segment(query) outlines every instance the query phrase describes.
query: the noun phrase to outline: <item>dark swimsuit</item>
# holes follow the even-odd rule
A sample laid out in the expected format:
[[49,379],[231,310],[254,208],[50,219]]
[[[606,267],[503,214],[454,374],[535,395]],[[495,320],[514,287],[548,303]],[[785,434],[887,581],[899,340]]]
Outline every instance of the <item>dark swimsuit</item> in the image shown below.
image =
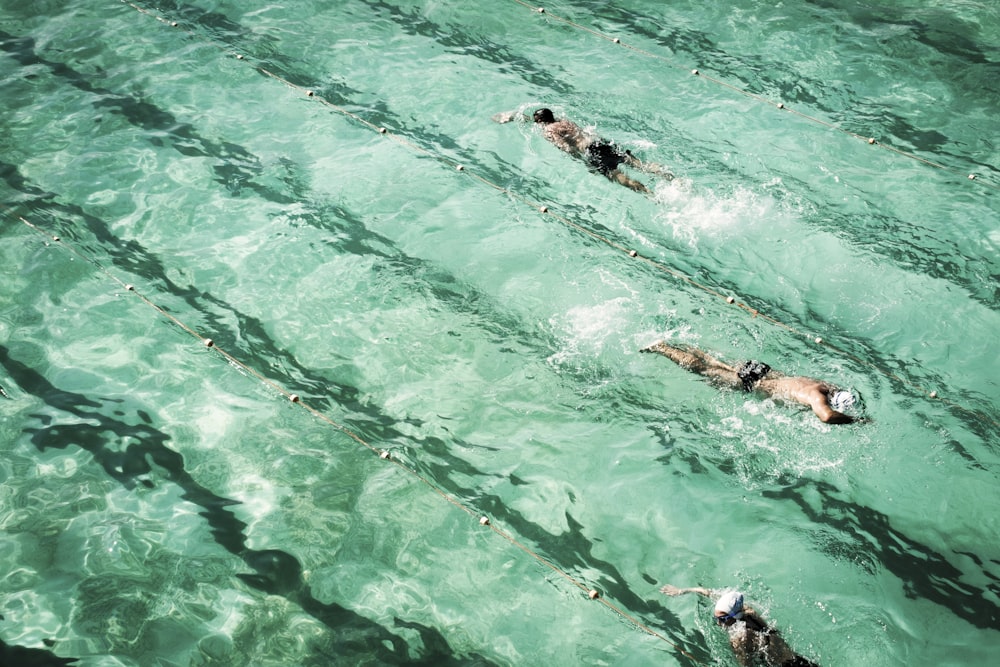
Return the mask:
[[741,365],[737,370],[737,374],[742,383],[744,391],[749,392],[753,391],[758,383],[765,377],[770,370],[769,366],[762,362],[754,360],[750,360]]
[[[754,617],[747,617],[744,620],[748,627],[752,625],[754,630],[760,634],[764,642],[769,644],[772,635],[777,635],[779,631],[770,627]],[[819,667],[817,664],[796,653],[794,657],[781,663],[780,667]],[[759,362],[747,362],[747,364],[754,363],[761,363]],[[759,364],[765,368],[768,367],[764,364]]]
[[[752,616],[747,616],[743,620],[747,627],[759,633],[761,638],[765,644],[771,644],[771,635],[777,635],[778,631],[757,619]],[[780,667],[820,667],[816,663],[796,653],[794,657],[781,663]],[[764,663],[759,657],[753,664]],[[760,364],[766,368],[768,364]],[[749,363],[761,363],[759,362],[746,362]],[[774,663],[768,662],[768,666]]]
[[780,667],[819,667],[817,664],[801,656],[797,655],[792,659],[784,662]]
[[618,168],[618,166],[626,161],[627,155],[620,152],[607,140],[602,139],[592,143],[587,146],[587,161],[593,169],[606,176],[610,177],[610,172]]

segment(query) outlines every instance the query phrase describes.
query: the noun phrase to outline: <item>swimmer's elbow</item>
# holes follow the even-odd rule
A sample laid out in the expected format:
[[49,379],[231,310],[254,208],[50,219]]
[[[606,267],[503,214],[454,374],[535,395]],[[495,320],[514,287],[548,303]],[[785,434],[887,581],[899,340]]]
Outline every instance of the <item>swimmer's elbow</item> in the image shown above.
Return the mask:
[[856,420],[848,415],[832,410],[819,416],[824,423],[835,424],[848,424],[852,423]]

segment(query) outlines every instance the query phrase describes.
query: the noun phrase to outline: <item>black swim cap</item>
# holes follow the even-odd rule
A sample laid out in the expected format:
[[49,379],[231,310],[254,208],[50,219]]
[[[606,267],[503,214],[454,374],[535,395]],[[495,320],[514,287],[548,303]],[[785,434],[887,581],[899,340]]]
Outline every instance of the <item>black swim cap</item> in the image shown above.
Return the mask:
[[754,360],[746,361],[737,371],[737,374],[742,383],[744,390],[748,392],[753,391],[757,383],[766,376],[770,369],[768,365],[762,362]]
[[551,110],[547,108],[543,108],[535,111],[533,117],[534,122],[539,123],[551,123],[556,121]]

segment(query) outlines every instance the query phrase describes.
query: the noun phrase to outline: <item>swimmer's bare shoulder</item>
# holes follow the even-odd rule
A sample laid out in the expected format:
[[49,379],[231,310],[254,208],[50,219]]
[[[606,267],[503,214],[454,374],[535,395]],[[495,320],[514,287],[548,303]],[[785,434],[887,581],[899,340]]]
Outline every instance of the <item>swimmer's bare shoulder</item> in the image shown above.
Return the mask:
[[564,119],[546,125],[543,131],[545,138],[564,151],[575,154],[584,152],[591,141],[579,126],[571,121]]

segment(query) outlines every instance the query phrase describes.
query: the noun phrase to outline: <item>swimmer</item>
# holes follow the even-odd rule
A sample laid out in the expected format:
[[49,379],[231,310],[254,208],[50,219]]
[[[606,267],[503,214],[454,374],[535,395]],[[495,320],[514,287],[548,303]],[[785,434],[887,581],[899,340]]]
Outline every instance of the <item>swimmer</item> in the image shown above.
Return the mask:
[[[576,124],[566,119],[557,120],[550,109],[544,108],[534,111],[533,121],[543,127],[543,136],[557,147],[573,156],[583,159],[592,170],[637,192],[650,193],[645,185],[629,177],[618,168],[623,164],[632,168],[670,180],[674,178],[673,174],[661,166],[653,163],[644,163],[633,155],[630,150],[620,151],[613,143],[587,133]],[[516,112],[506,112],[493,115],[493,120],[499,123],[504,123],[521,118],[526,120],[525,116]]]
[[714,623],[726,629],[730,643],[740,665],[744,667],[762,664],[771,667],[819,667],[815,663],[795,653],[784,640],[777,629],[769,626],[752,608],[744,606],[744,597],[740,592],[730,589],[715,591],[699,587],[679,588],[668,584],[661,588],[661,592],[669,596],[675,596],[688,593],[695,593],[716,600],[713,612]]
[[786,376],[772,370],[767,364],[757,361],[747,361],[736,367],[726,364],[695,348],[684,349],[672,346],[661,341],[641,350],[641,352],[654,352],[666,356],[682,367],[710,378],[724,385],[748,392],[759,390],[777,400],[797,402],[810,407],[821,421],[832,424],[847,424],[864,419],[845,414],[846,410],[860,407],[860,401],[854,393],[834,386],[826,382],[806,377],[796,377]]

